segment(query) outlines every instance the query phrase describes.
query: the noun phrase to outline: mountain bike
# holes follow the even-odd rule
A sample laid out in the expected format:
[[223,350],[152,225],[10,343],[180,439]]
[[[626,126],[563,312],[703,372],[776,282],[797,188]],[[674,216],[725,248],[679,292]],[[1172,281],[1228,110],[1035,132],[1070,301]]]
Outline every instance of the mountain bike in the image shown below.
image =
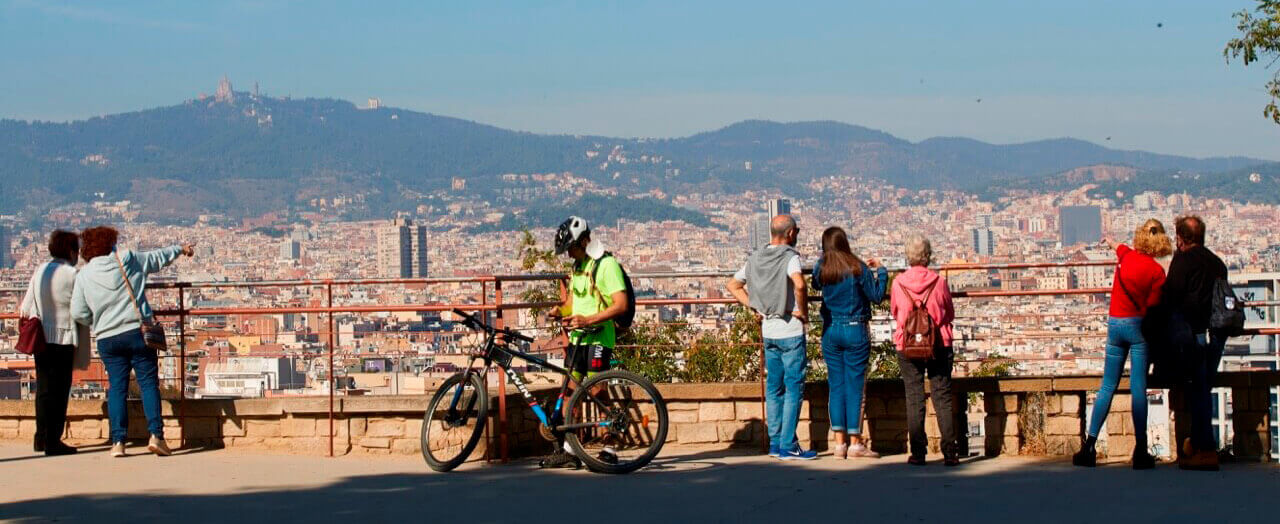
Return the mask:
[[[500,365],[540,422],[540,433],[550,441],[562,434],[572,451],[590,471],[616,474],[632,472],[645,466],[660,452],[668,433],[668,415],[664,400],[651,382],[639,375],[620,369],[605,371],[580,380],[567,369],[513,347],[513,341],[529,345],[534,339],[514,331],[490,326],[471,315],[455,309],[454,313],[472,330],[484,333],[484,341],[471,353],[467,368],[445,380],[434,394],[423,417],[420,447],[425,461],[435,471],[446,472],[456,468],[468,459],[481,438],[489,416],[490,395],[487,386],[487,374],[494,364]],[[540,403],[510,364],[515,358],[564,376],[558,394]],[[573,355],[566,355],[566,362],[572,362]]]

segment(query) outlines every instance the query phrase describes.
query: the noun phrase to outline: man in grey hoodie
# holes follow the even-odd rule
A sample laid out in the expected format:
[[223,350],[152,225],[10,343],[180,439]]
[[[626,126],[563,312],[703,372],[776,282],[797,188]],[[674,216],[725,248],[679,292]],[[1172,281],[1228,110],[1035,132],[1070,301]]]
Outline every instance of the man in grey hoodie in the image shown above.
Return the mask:
[[786,460],[811,460],[816,458],[815,451],[801,449],[796,433],[803,393],[807,359],[805,339],[805,325],[807,321],[807,289],[803,279],[799,254],[794,248],[799,230],[794,218],[788,215],[779,215],[772,218],[770,243],[751,254],[746,263],[728,282],[727,289],[739,302],[762,316],[762,337],[764,341],[767,379],[766,419],[770,443],[770,456]]

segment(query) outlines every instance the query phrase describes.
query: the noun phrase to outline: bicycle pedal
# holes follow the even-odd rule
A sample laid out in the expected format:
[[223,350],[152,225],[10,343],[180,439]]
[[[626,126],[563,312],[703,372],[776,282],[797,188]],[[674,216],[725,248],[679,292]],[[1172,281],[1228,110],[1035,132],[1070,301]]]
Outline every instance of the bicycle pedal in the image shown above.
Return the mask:
[[558,436],[554,433],[556,433],[551,427],[544,425],[539,425],[539,435],[544,439],[550,442],[555,442],[559,440]]

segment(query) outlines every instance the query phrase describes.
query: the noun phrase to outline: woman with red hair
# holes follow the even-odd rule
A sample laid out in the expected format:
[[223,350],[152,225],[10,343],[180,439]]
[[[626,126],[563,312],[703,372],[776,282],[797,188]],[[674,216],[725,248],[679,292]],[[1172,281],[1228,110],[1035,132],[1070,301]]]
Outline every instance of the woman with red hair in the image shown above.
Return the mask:
[[142,329],[144,324],[152,321],[153,315],[145,296],[147,276],[168,266],[180,255],[193,256],[193,244],[174,245],[151,251],[116,250],[118,231],[101,225],[81,232],[82,247],[81,254],[88,261],[76,278],[71,307],[73,316],[78,322],[91,326],[97,341],[99,355],[107,369],[109,381],[108,404],[113,457],[124,457],[128,418],[126,401],[130,371],[136,375],[150,434],[148,451],[163,456],[171,453],[165,442],[161,417],[156,351],[147,345]]

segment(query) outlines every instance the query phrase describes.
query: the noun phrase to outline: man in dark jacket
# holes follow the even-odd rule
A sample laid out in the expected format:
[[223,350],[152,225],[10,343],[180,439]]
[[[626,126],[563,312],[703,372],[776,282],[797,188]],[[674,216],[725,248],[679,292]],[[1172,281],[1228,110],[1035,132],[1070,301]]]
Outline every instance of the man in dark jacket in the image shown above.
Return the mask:
[[1184,443],[1179,464],[1182,469],[1218,470],[1217,444],[1212,422],[1212,386],[1226,341],[1225,335],[1210,330],[1211,305],[1215,282],[1228,276],[1227,269],[1222,260],[1204,246],[1205,224],[1199,216],[1181,216],[1176,223],[1177,248],[1169,268],[1162,295],[1162,304],[1170,313],[1171,341],[1183,357],[1189,383],[1185,397],[1191,414],[1191,439]]

